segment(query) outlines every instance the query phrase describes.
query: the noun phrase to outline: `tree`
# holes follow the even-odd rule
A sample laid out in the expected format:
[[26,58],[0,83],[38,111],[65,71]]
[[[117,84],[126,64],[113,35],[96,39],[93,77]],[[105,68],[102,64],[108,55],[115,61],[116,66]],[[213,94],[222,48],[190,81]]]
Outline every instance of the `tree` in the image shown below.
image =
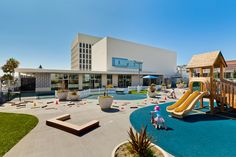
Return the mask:
[[12,58],[11,58],[7,60],[5,64],[1,67],[4,73],[4,74],[1,79],[4,81],[7,81],[8,82],[8,86],[12,80],[13,81],[14,81],[14,77],[15,69],[16,68],[18,67],[20,63],[16,59]]

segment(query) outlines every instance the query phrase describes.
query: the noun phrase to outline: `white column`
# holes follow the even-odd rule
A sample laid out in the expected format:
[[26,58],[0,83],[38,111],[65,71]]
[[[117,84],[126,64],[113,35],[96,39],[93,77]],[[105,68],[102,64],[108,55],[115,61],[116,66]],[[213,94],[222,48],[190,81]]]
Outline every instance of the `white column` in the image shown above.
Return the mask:
[[83,74],[79,74],[79,89],[82,90],[83,88]]
[[118,86],[118,75],[117,74],[113,74],[112,77],[112,82],[113,86]]
[[102,78],[102,87],[105,86],[107,86],[107,75],[106,74],[102,74],[101,78],[102,76],[101,80]]

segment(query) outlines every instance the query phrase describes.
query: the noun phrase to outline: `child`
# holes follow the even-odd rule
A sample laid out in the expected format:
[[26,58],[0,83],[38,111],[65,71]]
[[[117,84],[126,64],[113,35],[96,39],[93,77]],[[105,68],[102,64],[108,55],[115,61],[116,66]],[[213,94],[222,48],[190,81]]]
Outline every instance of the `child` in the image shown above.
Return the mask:
[[[154,109],[154,111],[151,111],[152,115],[151,122],[155,127],[155,128],[159,128],[159,130],[162,126],[166,129],[164,130],[167,130],[167,127],[166,127],[164,118],[160,115],[160,107],[159,106],[155,106]],[[154,114],[156,114],[156,116],[154,119]]]

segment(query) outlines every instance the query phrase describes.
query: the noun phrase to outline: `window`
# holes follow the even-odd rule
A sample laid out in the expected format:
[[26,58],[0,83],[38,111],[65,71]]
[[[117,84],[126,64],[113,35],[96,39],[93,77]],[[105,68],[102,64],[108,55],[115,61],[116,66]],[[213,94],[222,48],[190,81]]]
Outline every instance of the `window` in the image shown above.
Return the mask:
[[82,43],[79,43],[79,46],[82,47]]
[[91,55],[89,55],[89,59],[91,59]]
[[108,74],[107,77],[107,85],[111,85],[110,84],[112,85],[112,74]]
[[85,48],[85,43],[83,43],[83,47]]
[[125,87],[131,86],[131,75],[118,75],[118,87],[123,88],[127,88]]
[[89,60],[89,64],[91,64],[91,60]]
[[91,44],[89,44],[89,48],[91,49]]
[[88,48],[88,44],[86,44],[86,48]]
[[91,54],[91,50],[89,50],[89,54]]
[[83,58],[85,58],[85,54],[83,54]]
[[83,53],[85,53],[85,49],[83,49]]
[[82,52],[82,49],[80,47],[79,51]]
[[82,63],[82,59],[80,59],[80,63]]
[[91,65],[89,65],[89,69],[91,69]]
[[80,58],[82,58],[82,54],[80,54]]
[[86,49],[86,53],[88,53],[88,49]]

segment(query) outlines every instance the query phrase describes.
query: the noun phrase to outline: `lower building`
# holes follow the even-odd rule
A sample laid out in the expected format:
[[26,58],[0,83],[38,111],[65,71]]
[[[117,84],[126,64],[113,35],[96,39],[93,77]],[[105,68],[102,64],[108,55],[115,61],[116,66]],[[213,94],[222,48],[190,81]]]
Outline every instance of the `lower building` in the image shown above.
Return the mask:
[[[127,88],[125,87],[132,86],[142,85],[146,86],[150,84],[150,83],[161,84],[164,76],[162,74],[147,72],[123,72],[125,71],[119,72],[111,72],[91,71],[87,72],[74,70],[63,70],[41,69],[36,69],[20,68],[15,71],[19,73],[20,85],[22,91],[48,91],[62,89],[79,90],[86,89],[101,88],[108,85],[112,85],[114,87]],[[157,76],[157,79],[153,79],[149,80],[142,77],[148,75]]]

